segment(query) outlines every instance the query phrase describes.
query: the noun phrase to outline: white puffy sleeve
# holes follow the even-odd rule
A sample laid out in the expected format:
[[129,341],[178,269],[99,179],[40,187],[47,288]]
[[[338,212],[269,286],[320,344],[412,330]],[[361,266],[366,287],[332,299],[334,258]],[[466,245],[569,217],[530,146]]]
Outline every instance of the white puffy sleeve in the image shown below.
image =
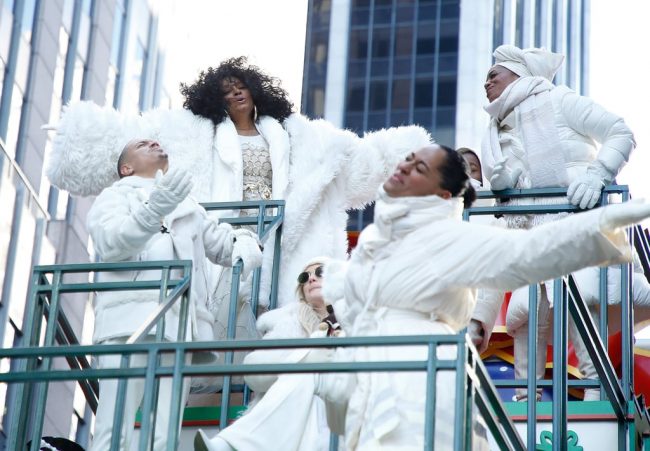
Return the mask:
[[110,186],[98,196],[88,213],[87,220],[88,229],[93,241],[96,252],[106,262],[126,260],[140,253],[145,247],[150,238],[159,231],[159,226],[148,226],[137,219],[138,215],[131,211],[127,198],[121,194],[119,189]]
[[528,230],[505,230],[497,228],[464,223],[459,226],[470,228],[464,234],[467,238],[464,246],[457,246],[458,252],[467,252],[465,258],[472,261],[472,270],[468,271],[466,265],[457,265],[449,270],[450,280],[460,281],[460,286],[492,289],[510,291],[519,287],[558,277],[588,266],[603,266],[631,261],[631,248],[625,240],[624,229],[604,230],[600,220],[605,208],[600,208],[589,212],[581,213]]
[[633,134],[622,118],[608,111],[588,97],[581,96],[566,87],[556,87],[562,94],[560,105],[563,116],[569,126],[575,131],[596,141],[601,144],[596,160],[590,163],[590,168],[597,171],[601,176],[605,184],[610,184],[628,160],[632,151],[636,145]]

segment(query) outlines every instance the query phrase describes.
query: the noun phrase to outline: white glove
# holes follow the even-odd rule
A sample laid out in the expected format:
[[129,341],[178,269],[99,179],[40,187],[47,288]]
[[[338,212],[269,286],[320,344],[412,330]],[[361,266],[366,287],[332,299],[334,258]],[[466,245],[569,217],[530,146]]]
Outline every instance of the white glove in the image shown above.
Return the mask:
[[587,170],[587,172],[579,177],[570,184],[567,191],[567,197],[570,203],[583,209],[592,209],[599,199],[604,183],[600,175],[593,171]]
[[233,233],[232,227],[228,223],[219,224],[215,221],[207,218],[203,222],[203,230],[202,234],[204,247],[206,255],[212,262],[222,265],[229,265],[234,246],[232,237]]
[[485,339],[485,331],[481,322],[476,320],[472,319],[467,327],[467,333],[470,338],[480,353],[484,352],[487,347],[487,343]]
[[193,186],[190,174],[187,171],[170,169],[164,176],[160,170],[156,173],[155,184],[148,201],[149,209],[155,214],[162,218],[172,212],[187,196],[190,192]]
[[236,239],[233,247],[232,258],[232,263],[234,266],[240,257],[243,262],[243,267],[241,276],[243,280],[247,279],[251,272],[262,265],[262,252],[259,240],[255,234],[245,229],[238,229],[234,231]]
[[494,165],[492,175],[489,180],[492,190],[497,191],[513,188],[515,187],[522,172],[521,168],[510,169],[507,165],[507,161],[504,157]]
[[604,207],[600,219],[601,230],[606,231],[622,227],[626,227],[640,222],[645,219],[650,217],[650,204],[646,204],[643,200],[637,199],[632,201],[616,204],[609,205]]

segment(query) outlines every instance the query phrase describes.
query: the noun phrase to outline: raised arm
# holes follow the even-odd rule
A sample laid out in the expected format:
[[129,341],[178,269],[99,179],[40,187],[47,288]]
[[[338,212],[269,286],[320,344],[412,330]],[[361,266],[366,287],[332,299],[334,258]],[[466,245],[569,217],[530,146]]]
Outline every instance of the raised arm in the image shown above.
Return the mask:
[[[160,174],[156,179],[156,183],[148,196],[139,193],[137,189],[129,186],[120,185],[109,187],[99,195],[88,214],[87,223],[98,255],[105,261],[119,261],[128,259],[136,255],[143,250],[148,240],[155,234],[160,232],[165,216],[172,212],[191,190],[192,184],[190,175],[183,171],[176,171],[170,170],[164,176]],[[143,197],[136,202],[135,196]]]

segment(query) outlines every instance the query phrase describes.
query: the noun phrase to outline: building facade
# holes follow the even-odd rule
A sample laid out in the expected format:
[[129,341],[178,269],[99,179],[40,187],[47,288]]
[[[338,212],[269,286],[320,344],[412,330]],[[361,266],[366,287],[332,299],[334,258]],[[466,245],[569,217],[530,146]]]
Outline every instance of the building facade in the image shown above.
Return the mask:
[[[589,0],[309,0],[301,112],[311,117],[322,117],[339,126],[348,128],[358,133],[405,124],[418,124],[428,129],[436,141],[450,146],[478,148],[489,116],[481,108],[487,103],[483,86],[486,74],[492,62],[492,50],[500,44],[513,44],[522,47],[542,46],[567,55],[567,60],[554,82],[565,84],[583,94],[587,92]],[[350,213],[349,230],[358,231],[372,219],[372,209]]]
[[[162,10],[147,0],[3,0],[0,4],[0,206],[3,212],[0,216],[0,334],[5,347],[15,346],[20,340],[32,266],[38,264],[85,262],[94,260],[84,220],[93,199],[76,199],[50,185],[44,175],[53,134],[41,128],[45,124],[55,125],[65,104],[80,100],[91,100],[100,105],[110,105],[125,111],[136,112],[167,103],[169,98],[162,81],[164,53],[158,39],[158,21]],[[58,388],[50,391],[43,434],[75,438],[87,444],[90,416],[82,395],[74,384],[56,384]],[[68,296],[62,299],[65,312],[78,337],[88,337],[88,296]],[[4,407],[11,398],[11,390],[3,385],[0,389],[0,402]],[[3,414],[3,425],[11,413],[10,409]],[[4,438],[4,428],[0,433],[0,449]]]

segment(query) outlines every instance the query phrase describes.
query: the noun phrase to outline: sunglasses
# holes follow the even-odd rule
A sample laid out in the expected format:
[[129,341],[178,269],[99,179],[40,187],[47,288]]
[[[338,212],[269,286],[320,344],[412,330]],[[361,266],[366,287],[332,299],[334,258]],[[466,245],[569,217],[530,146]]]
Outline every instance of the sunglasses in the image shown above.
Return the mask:
[[[311,273],[307,271],[300,273],[298,277],[298,283],[303,284],[307,282],[309,280]],[[323,272],[323,266],[321,265],[316,268],[313,273],[317,278],[322,278]]]

